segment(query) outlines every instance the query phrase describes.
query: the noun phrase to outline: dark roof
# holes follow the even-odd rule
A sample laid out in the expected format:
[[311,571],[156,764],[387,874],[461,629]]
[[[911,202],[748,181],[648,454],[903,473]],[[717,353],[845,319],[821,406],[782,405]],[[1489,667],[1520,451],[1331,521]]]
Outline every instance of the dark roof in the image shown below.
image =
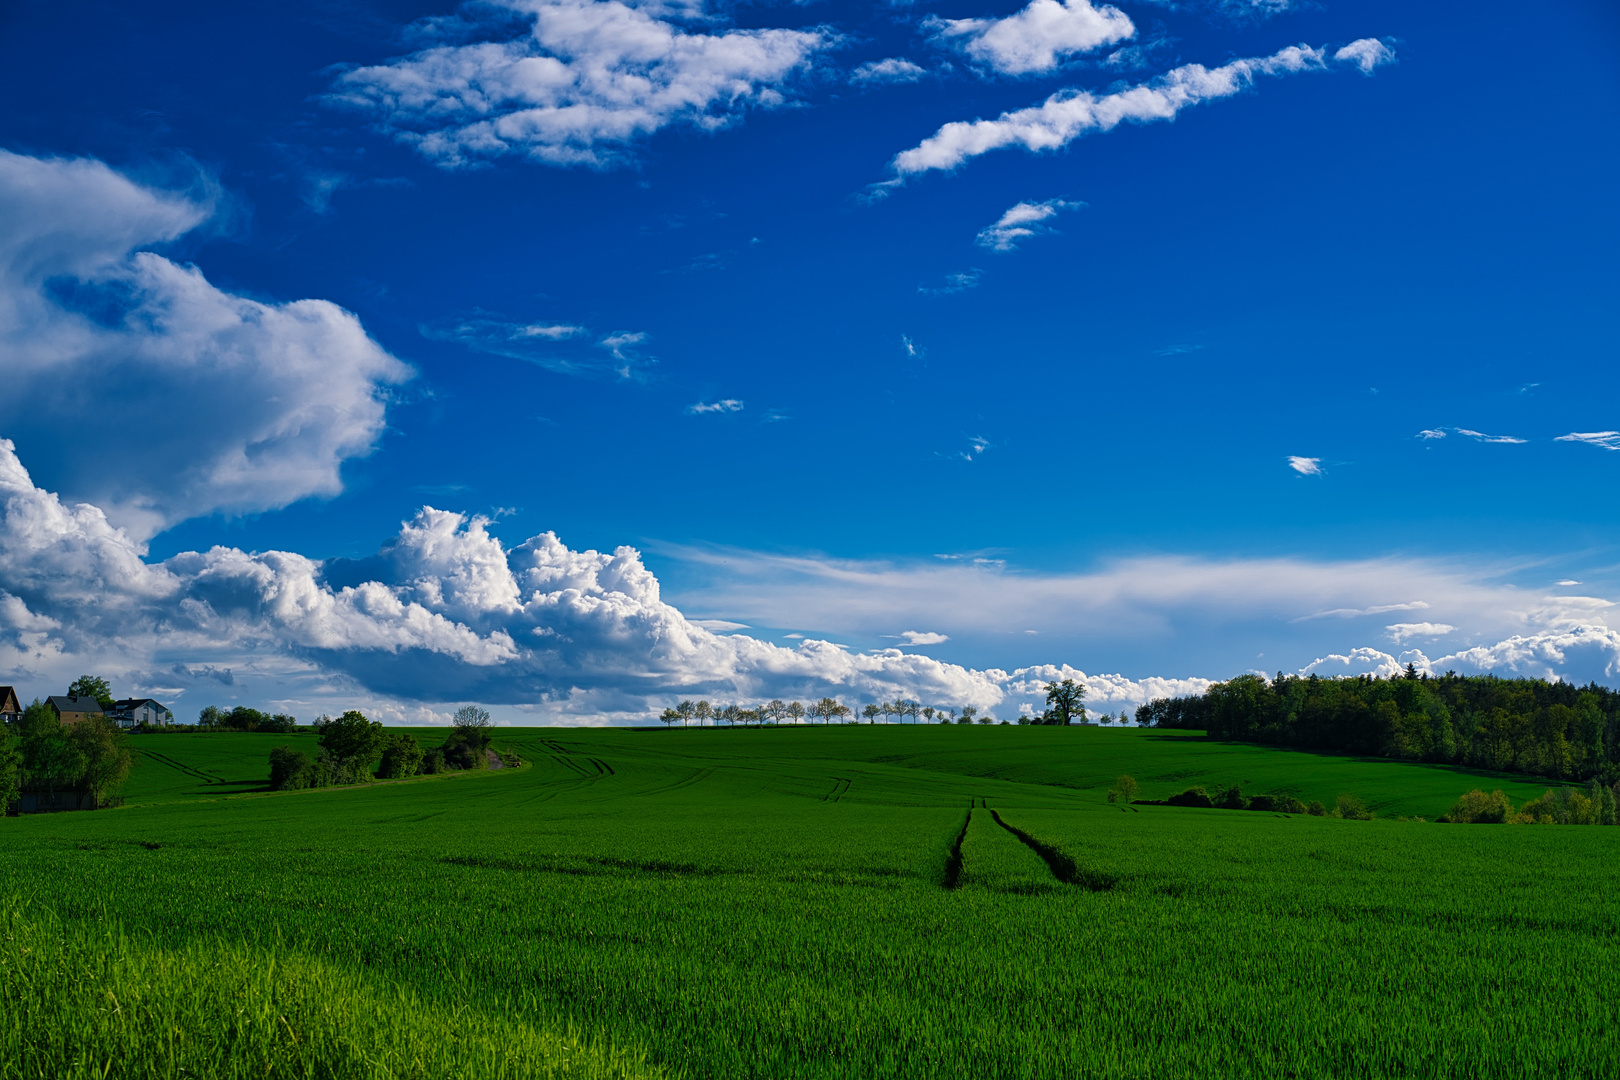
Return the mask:
[[20,710],[20,701],[15,692],[14,687],[7,685],[0,685],[0,708],[5,708],[8,701],[16,703]]
[[131,711],[143,704],[149,703],[156,707],[158,711],[167,712],[171,711],[161,703],[152,698],[144,698],[140,699],[121,699],[115,702],[113,708],[119,712]]
[[98,700],[90,697],[72,697],[64,695],[52,695],[46,701],[59,712],[72,712],[101,713],[103,710]]

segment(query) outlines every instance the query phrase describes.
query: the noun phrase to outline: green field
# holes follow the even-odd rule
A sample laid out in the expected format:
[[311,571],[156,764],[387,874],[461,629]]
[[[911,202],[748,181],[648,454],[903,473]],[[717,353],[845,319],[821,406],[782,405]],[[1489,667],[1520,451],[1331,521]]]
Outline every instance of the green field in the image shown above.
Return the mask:
[[[124,809],[0,820],[0,1076],[578,1076],[809,1077],[1620,1076],[1620,829],[1441,825],[1392,818],[1439,815],[1469,787],[1501,787],[1517,804],[1546,785],[1449,769],[1312,755],[1207,741],[1189,734],[1082,727],[853,727],[671,730],[501,729],[496,746],[522,754],[525,768],[284,794],[263,791],[268,749],[314,738],[233,734],[141,736]],[[1137,777],[1145,798],[1231,783],[1328,803],[1348,791],[1380,811],[1375,822],[1106,803],[1105,790],[1121,772]]]

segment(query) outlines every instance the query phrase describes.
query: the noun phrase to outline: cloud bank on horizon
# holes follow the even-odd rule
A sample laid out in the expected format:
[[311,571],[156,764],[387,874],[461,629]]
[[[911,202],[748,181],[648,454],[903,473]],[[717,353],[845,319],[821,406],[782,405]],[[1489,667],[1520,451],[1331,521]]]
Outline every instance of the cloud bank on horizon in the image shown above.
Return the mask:
[[[292,552],[215,548],[148,563],[141,546],[90,503],[71,505],[33,484],[9,439],[0,443],[0,665],[29,679],[60,683],[85,669],[100,670],[143,692],[173,696],[225,673],[263,683],[277,701],[338,702],[360,697],[394,720],[433,718],[436,706],[463,701],[522,707],[523,714],[547,720],[641,720],[677,695],[748,701],[836,694],[863,701],[901,697],[1015,713],[1018,705],[1039,700],[1046,682],[1071,677],[1086,683],[1093,706],[1115,710],[1208,688],[1209,678],[1094,674],[1070,665],[1034,664],[1012,670],[969,668],[898,648],[861,652],[815,637],[788,648],[745,634],[715,632],[662,599],[659,583],[633,548],[575,552],[549,532],[508,547],[489,532],[489,519],[425,507],[369,558],[314,560]],[[1410,662],[1425,670],[1499,671],[1553,677],[1596,666],[1612,676],[1620,662],[1620,633],[1578,614],[1610,605],[1589,600],[1540,614],[1545,629],[1433,658],[1413,649],[1394,655],[1368,646],[1318,658],[1301,673],[1391,675]],[[1278,577],[1278,566],[1186,566],[1179,588],[1165,565],[1152,568],[1160,605],[1231,593],[1235,581]],[[1069,589],[1115,611],[1149,606],[1145,596],[1128,596],[1116,573],[1111,596],[1100,580],[1072,582]],[[1397,637],[1445,634],[1451,626],[1428,623],[1391,626]],[[950,640],[943,632],[910,630],[901,635],[912,649]],[[1253,601],[1262,606],[1300,597],[1285,585]],[[838,603],[838,589],[823,589],[824,603]],[[1032,587],[1049,596],[1055,585],[1049,579]],[[945,593],[938,577],[919,587]]]

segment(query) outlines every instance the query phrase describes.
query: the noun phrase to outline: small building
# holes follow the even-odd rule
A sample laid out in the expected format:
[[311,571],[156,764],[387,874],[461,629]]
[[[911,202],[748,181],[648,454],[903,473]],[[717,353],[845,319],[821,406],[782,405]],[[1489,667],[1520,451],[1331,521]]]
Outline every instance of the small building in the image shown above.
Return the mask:
[[47,698],[47,703],[63,724],[71,725],[91,715],[105,715],[98,700],[92,697],[73,697],[62,695],[54,695]]
[[108,717],[120,728],[132,728],[144,725],[154,727],[173,723],[173,713],[155,699],[120,699],[107,712]]
[[13,687],[8,685],[0,685],[0,723],[7,725],[15,724],[21,717],[22,710],[17,696]]

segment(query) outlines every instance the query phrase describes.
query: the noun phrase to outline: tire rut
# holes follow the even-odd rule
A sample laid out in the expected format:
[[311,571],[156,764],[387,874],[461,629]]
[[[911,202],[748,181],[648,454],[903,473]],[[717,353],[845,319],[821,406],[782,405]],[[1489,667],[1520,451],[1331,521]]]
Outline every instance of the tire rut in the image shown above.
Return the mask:
[[1058,880],[1096,892],[1111,890],[1119,882],[1117,876],[1081,867],[1074,859],[1054,846],[1045,843],[1004,821],[996,810],[990,810],[993,820],[1040,856]]
[[955,890],[959,884],[963,866],[962,848],[972,817],[972,812],[970,808],[946,860],[942,887],[948,890]]

